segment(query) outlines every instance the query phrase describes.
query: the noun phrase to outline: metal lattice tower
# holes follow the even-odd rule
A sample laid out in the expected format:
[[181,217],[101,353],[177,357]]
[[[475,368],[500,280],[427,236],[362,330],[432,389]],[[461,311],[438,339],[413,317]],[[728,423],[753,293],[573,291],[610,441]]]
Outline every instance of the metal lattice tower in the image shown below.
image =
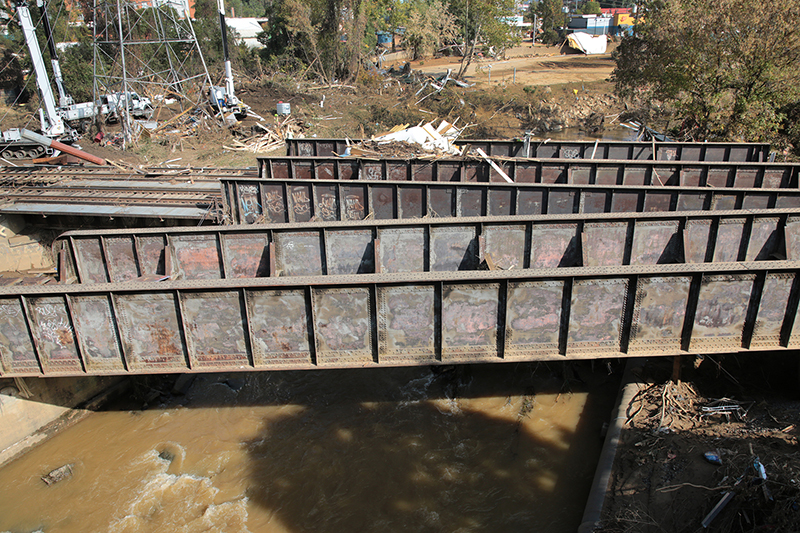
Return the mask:
[[[119,92],[127,103],[128,94],[135,92],[154,101],[154,96],[178,97],[183,108],[198,105],[203,100],[204,88],[212,84],[189,14],[188,0],[94,0],[94,96],[96,102],[101,95]],[[131,117],[126,105],[121,105],[120,115],[125,141],[130,140]]]

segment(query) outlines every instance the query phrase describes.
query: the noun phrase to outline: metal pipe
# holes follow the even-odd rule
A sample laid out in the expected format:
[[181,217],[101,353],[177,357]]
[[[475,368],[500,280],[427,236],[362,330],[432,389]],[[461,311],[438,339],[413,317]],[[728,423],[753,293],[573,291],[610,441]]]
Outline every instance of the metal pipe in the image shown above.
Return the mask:
[[41,145],[52,148],[79,158],[85,161],[99,165],[106,165],[106,160],[90,154],[71,146],[31,131],[26,129],[21,129],[20,132],[21,137],[29,141],[41,144]]

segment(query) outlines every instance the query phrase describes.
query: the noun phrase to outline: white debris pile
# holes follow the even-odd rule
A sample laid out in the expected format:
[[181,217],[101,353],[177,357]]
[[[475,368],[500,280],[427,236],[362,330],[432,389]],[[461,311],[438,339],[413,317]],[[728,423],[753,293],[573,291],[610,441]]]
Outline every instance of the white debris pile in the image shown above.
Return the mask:
[[409,127],[394,128],[388,133],[371,140],[379,145],[397,142],[402,142],[420,146],[422,150],[429,152],[437,152],[452,155],[462,155],[461,149],[453,144],[463,131],[447,121],[442,120],[438,127],[434,127],[432,121],[426,124]]

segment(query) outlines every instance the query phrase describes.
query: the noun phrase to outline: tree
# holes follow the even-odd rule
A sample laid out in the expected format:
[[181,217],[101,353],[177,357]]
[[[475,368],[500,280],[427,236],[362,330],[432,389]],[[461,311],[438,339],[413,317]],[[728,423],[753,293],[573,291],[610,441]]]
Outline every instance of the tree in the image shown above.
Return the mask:
[[562,10],[562,0],[542,0],[540,1],[531,3],[530,11],[537,16],[541,22],[542,40],[543,44],[558,44],[560,38],[557,31],[560,27],[564,26],[565,16]]
[[272,7],[269,27],[260,40],[267,45],[265,55],[269,58],[289,54],[304,60],[309,70],[328,83],[334,79],[349,81],[357,77],[364,56],[368,49],[365,39],[369,9],[369,0],[277,0]]
[[413,60],[432,55],[445,41],[456,38],[458,31],[455,20],[441,0],[417,0],[410,3],[405,32],[405,40],[412,53]]
[[745,139],[751,141],[765,141],[774,138],[785,117],[781,110],[800,99],[800,16],[800,0],[779,0],[759,5],[757,9],[747,0],[647,0],[644,5],[643,22],[637,25],[633,36],[624,39],[614,54],[616,65],[613,76],[618,94],[627,99],[636,99],[666,108],[670,116],[680,120],[682,135],[696,139]]
[[456,78],[463,77],[472,59],[476,45],[479,41],[489,47],[503,47],[510,43],[517,41],[519,37],[502,18],[513,14],[514,0],[450,0],[450,12],[455,15],[459,28],[463,28],[465,54]]
[[599,2],[595,0],[589,0],[584,2],[579,11],[579,13],[586,15],[594,14],[598,15],[602,14],[602,10]]

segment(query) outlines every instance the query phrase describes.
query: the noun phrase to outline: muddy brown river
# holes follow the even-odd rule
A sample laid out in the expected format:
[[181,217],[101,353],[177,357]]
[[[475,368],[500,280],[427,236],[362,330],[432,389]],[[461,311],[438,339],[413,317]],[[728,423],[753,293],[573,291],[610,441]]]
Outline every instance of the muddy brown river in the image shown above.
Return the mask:
[[[116,533],[228,531],[277,533],[408,532],[574,532],[579,524],[602,443],[601,425],[608,421],[621,372],[609,373],[606,364],[515,364],[466,366],[435,374],[426,368],[197,375],[185,395],[163,396],[160,405],[141,410],[141,403],[126,401],[91,415],[0,470],[0,532],[111,532]],[[71,463],[74,475],[48,487],[40,476]]]

